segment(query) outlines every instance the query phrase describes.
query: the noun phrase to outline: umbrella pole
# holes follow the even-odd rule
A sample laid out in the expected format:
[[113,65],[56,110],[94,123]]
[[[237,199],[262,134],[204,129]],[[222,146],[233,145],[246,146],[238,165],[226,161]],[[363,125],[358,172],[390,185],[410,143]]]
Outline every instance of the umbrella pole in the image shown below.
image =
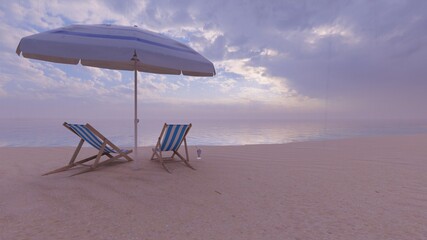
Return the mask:
[[138,143],[138,139],[137,141],[138,135],[138,125],[139,121],[137,113],[137,89],[138,91],[137,84],[137,64],[139,60],[136,51],[136,49],[132,58],[131,61],[134,61],[134,158],[135,162],[133,165],[135,169],[139,169],[140,167],[138,156],[138,148],[137,150]]
[[137,163],[138,161],[138,148],[137,150],[138,142],[137,138],[138,136],[138,123],[139,121],[137,113],[137,72],[136,67],[135,65],[134,76],[134,116],[134,159]]

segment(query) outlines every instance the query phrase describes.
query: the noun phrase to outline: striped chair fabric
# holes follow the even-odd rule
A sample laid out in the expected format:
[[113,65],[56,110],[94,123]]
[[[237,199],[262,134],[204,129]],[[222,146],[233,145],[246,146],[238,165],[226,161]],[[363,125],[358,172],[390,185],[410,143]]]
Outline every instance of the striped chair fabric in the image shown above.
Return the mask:
[[161,146],[160,150],[163,151],[176,151],[179,147],[180,146],[186,131],[188,129],[189,125],[179,124],[175,124],[177,125],[167,125]]
[[[97,149],[100,150],[102,146],[102,140],[100,139],[91,131],[84,125],[80,124],[67,124],[68,128],[69,127],[76,132],[75,133],[91,145]],[[106,146],[104,150],[104,153],[117,153],[116,151]]]

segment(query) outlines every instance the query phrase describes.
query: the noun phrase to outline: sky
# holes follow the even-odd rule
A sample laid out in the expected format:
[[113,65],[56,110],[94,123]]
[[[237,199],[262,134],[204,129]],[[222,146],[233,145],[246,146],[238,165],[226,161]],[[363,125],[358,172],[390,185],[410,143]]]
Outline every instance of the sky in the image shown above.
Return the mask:
[[21,38],[36,33],[72,24],[95,24],[104,23],[139,27],[163,34],[188,45],[214,63],[217,75],[213,77],[168,76],[144,73],[139,73],[139,118],[185,118],[318,119],[352,118],[371,119],[427,119],[427,112],[424,105],[427,101],[427,0],[315,0],[311,1],[271,0],[232,0],[201,1],[191,0],[169,1],[161,0],[115,1],[111,0],[57,1],[16,1],[0,0],[0,118],[133,118],[133,72],[108,70],[81,66],[58,64],[23,58],[14,52]]

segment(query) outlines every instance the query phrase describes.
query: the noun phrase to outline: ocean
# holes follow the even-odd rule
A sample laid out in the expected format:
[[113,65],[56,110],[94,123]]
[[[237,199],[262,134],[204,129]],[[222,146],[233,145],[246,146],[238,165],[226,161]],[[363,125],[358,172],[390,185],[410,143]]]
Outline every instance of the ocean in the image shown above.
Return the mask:
[[[206,145],[235,145],[258,144],[272,144],[347,138],[363,136],[427,133],[427,121],[404,121],[392,120],[388,121],[370,120],[285,120],[245,120],[224,119],[220,120],[192,120],[193,125],[187,137],[188,144],[201,146]],[[55,119],[0,119],[0,147],[29,147],[76,146],[80,139],[62,126],[63,120]],[[87,121],[117,145],[124,147],[133,146],[133,120],[99,119]],[[162,128],[164,123],[160,120],[143,120],[139,123],[138,146],[151,146],[155,144]],[[81,120],[75,120],[68,123],[87,123]],[[169,123],[183,123],[179,121],[169,121]]]

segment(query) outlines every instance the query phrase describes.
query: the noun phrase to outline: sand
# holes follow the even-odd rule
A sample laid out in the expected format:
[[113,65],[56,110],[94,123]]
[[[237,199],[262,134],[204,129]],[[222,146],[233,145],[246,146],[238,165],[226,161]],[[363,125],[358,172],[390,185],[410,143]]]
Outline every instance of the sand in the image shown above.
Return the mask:
[[[226,239],[412,239],[427,239],[427,135],[366,137],[353,139],[269,145],[225,146],[202,146],[202,160],[196,160],[195,148],[190,148],[191,162],[197,170],[191,170],[180,163],[168,164],[173,173],[169,174],[157,163],[148,161],[150,150],[142,147],[141,170],[134,170],[131,163],[109,166],[90,173],[68,177],[81,169],[42,177],[41,174],[67,163],[73,152],[73,148],[0,148],[0,239]],[[81,153],[87,155],[94,152],[88,148]]]

